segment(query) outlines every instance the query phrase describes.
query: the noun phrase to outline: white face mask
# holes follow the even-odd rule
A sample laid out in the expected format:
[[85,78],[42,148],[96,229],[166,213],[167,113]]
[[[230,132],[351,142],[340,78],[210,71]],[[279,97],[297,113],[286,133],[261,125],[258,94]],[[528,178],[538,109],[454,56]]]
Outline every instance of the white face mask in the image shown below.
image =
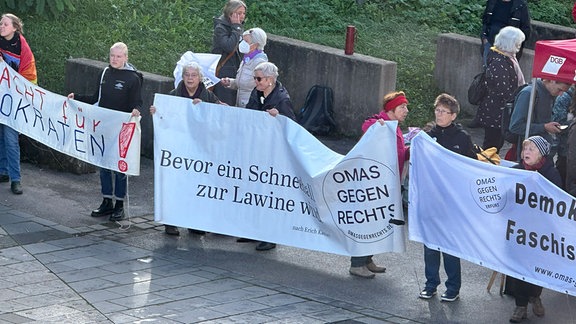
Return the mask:
[[239,44],[239,49],[240,53],[249,53],[250,51],[250,45],[244,40],[242,40]]

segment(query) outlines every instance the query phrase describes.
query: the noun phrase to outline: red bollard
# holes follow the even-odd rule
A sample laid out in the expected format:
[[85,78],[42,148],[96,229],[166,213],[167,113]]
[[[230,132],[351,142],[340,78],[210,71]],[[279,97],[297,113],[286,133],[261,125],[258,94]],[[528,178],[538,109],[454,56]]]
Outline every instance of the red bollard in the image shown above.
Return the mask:
[[354,46],[356,34],[356,30],[355,26],[349,25],[348,27],[347,25],[346,36],[345,47],[344,51],[346,55],[352,55],[354,52]]

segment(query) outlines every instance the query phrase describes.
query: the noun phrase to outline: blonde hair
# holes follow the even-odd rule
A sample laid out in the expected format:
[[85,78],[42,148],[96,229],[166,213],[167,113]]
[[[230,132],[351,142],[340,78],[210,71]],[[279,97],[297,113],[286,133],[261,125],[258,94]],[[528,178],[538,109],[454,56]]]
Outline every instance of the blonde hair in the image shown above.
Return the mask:
[[128,55],[128,48],[126,44],[122,42],[116,42],[110,47],[110,51],[114,49],[118,49],[122,51],[127,57]]
[[13,14],[9,13],[6,13],[2,15],[2,18],[7,18],[11,20],[13,26],[16,30],[18,32],[21,34],[23,34],[23,24],[20,18],[19,18]]

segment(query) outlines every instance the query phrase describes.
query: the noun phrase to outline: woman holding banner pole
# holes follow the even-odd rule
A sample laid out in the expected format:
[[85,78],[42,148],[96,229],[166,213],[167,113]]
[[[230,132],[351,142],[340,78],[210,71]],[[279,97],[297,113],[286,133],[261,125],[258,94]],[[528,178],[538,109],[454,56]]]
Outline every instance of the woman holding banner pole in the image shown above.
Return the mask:
[[[37,76],[34,56],[26,40],[23,35],[23,24],[17,16],[7,13],[2,15],[0,22],[0,58],[30,82],[37,84]],[[21,183],[20,162],[19,132],[6,125],[0,124],[0,182],[6,182],[11,181],[11,191],[15,194],[23,194]]]
[[[560,188],[562,184],[560,175],[558,171],[554,166],[553,160],[549,156],[551,144],[541,136],[531,136],[522,142],[521,162],[514,168],[535,171],[539,173]],[[545,310],[540,298],[542,287],[511,277],[507,277],[506,285],[514,297],[516,306],[514,311],[509,321],[513,323],[518,323],[527,318],[527,309],[528,303],[532,303],[533,307],[533,312],[536,316],[541,317],[545,315]]]
[[[383,125],[385,121],[389,121],[398,120],[398,125],[396,132],[396,138],[399,172],[399,176],[403,174],[404,163],[408,160],[409,154],[409,147],[405,145],[403,135],[399,123],[403,122],[408,115],[407,100],[404,92],[401,91],[397,92],[391,92],[384,96],[383,103],[380,113],[366,119],[362,126],[362,131],[366,132],[368,128],[377,122]],[[363,278],[374,278],[376,273],[384,273],[387,268],[378,266],[373,262],[372,255],[368,256],[351,257],[351,266],[349,270],[349,274]]]

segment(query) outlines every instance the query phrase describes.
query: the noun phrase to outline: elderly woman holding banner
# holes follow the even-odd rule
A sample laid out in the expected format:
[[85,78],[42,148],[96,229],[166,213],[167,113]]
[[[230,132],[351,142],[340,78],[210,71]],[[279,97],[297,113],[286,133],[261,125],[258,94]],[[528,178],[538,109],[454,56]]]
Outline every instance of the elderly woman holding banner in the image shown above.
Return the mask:
[[[255,85],[252,91],[246,108],[256,110],[268,112],[272,116],[283,115],[295,121],[296,119],[291,100],[287,90],[277,79],[279,74],[277,66],[270,62],[263,62],[256,66],[253,73],[253,78]],[[270,250],[276,248],[276,244],[262,241],[256,246],[256,250],[261,251]],[[245,241],[241,238],[239,242]]]
[[[201,102],[217,103],[221,103],[218,97],[208,89],[207,90],[202,81],[203,77],[202,69],[197,62],[191,62],[182,67],[182,79],[176,87],[168,94],[191,99],[195,105]],[[178,236],[180,233],[177,227],[172,225],[165,225],[165,233],[168,235]],[[205,235],[204,231],[189,229],[189,232],[200,235]],[[150,108],[150,113],[153,114],[156,112],[156,107],[152,105]]]
[[[548,156],[550,152],[550,143],[541,136],[531,136],[522,142],[521,162],[514,168],[535,171],[539,173],[560,188],[562,184],[560,175],[553,162]],[[541,317],[546,313],[540,297],[543,288],[534,284],[511,277],[507,277],[506,285],[514,297],[516,306],[514,311],[509,321],[513,323],[518,323],[527,318],[527,307],[530,302],[533,306],[533,312],[536,316]]]
[[[404,121],[408,114],[408,103],[404,91],[388,93],[384,96],[382,109],[380,113],[366,119],[362,126],[363,132],[366,132],[368,128],[378,121],[382,125],[387,121],[397,120],[399,124]],[[375,264],[371,256],[352,257],[349,274],[363,278],[374,278],[376,273],[384,273],[386,269]],[[409,147],[405,145],[402,132],[398,124],[396,138],[399,172],[399,176],[402,175],[405,161],[409,158]]]
[[[453,123],[460,111],[460,106],[457,99],[447,94],[443,93],[437,97],[434,104],[435,124],[427,134],[436,140],[438,144],[451,151],[468,157],[476,159],[476,154],[473,149],[473,145],[470,135],[458,124]],[[437,250],[429,248],[424,244],[425,275],[426,279],[425,288],[419,293],[419,298],[424,299],[429,299],[437,294],[437,287],[441,284],[439,272],[441,260],[441,255],[444,262],[444,269],[448,277],[445,284],[447,290],[441,295],[441,300],[447,302],[452,302],[458,299],[461,285],[461,266],[459,258]]]

